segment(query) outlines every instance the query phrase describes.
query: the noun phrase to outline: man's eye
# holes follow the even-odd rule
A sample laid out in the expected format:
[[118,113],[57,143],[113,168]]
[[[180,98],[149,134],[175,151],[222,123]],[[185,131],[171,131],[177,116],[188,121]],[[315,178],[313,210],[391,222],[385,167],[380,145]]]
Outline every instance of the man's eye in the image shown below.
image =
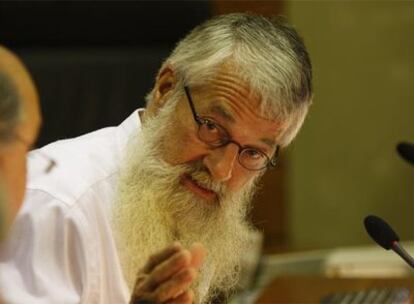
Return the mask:
[[261,159],[264,157],[263,153],[257,150],[253,149],[246,149],[244,152],[245,155],[251,159],[256,159],[254,160]]
[[227,138],[226,133],[218,124],[211,120],[203,118],[201,121],[201,123],[198,135],[201,140],[209,144],[217,147],[222,145],[226,143],[227,142]]
[[206,119],[204,122],[205,125],[209,131],[217,131],[218,129],[217,124],[211,121]]

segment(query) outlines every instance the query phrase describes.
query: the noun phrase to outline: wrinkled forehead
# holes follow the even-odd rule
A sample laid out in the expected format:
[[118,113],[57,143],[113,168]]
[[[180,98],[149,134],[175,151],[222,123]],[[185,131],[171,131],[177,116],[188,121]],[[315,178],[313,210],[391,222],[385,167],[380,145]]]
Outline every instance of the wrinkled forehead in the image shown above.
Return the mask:
[[257,105],[259,100],[253,98],[249,95],[239,94],[239,92],[234,92],[229,89],[223,91],[221,87],[214,90],[208,88],[199,88],[194,91],[195,109],[198,115],[211,118],[227,130],[240,139],[250,143],[257,141],[261,142],[271,149],[278,144],[277,138],[278,138],[281,130],[283,129],[281,121],[277,121],[265,118],[259,113]]
[[[199,77],[192,77],[191,81],[185,82],[194,90],[204,88],[203,92],[207,92],[214,97],[214,94],[222,96],[231,96],[246,105],[257,116],[269,121],[276,122],[281,125],[280,140],[285,147],[293,138],[297,133],[301,126],[306,115],[309,103],[302,103],[293,101],[284,96],[282,88],[278,89],[276,87],[272,89],[272,94],[268,94],[269,88],[266,89],[266,84],[255,83],[255,85],[250,84],[254,76],[250,71],[246,77],[246,71],[233,64],[231,60],[228,60],[218,65],[208,73],[204,74],[201,72]],[[212,102],[214,98],[207,98]]]
[[250,83],[250,79],[253,75],[246,77],[246,73],[239,68],[230,59],[213,68],[206,74],[202,73],[197,77],[191,79],[191,81],[186,81],[186,83],[192,90],[203,90],[211,94],[209,100],[214,100],[214,94],[219,95],[222,97],[227,97],[239,100],[242,103],[249,107],[253,107],[256,113],[256,115],[268,120],[276,120],[280,121],[283,118],[286,111],[287,103],[282,100],[277,96],[273,96],[270,98],[267,96],[263,96],[264,89],[253,87]]
[[192,94],[196,96],[193,100],[197,108],[209,108],[229,120],[234,121],[233,113],[237,113],[242,114],[262,120],[268,123],[275,123],[280,124],[284,123],[284,111],[275,111],[274,107],[277,105],[277,101],[274,102],[264,101],[260,93],[252,89],[248,82],[243,79],[237,72],[229,68],[222,68],[213,76],[200,83],[189,87]]

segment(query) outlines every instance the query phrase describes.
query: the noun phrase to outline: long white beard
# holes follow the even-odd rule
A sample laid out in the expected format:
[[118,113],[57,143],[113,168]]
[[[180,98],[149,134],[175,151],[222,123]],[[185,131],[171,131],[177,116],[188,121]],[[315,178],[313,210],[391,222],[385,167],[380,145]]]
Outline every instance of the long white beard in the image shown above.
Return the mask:
[[[253,229],[245,220],[257,178],[243,187],[244,190],[236,194],[228,194],[223,186],[212,181],[209,175],[200,163],[173,166],[163,161],[160,155],[160,140],[168,127],[165,122],[170,121],[174,109],[170,107],[161,111],[157,117],[146,123],[141,134],[130,143],[130,149],[118,187],[118,196],[113,212],[113,225],[125,278],[131,290],[135,282],[137,273],[145,264],[149,256],[161,250],[175,240],[179,240],[186,247],[195,242],[201,242],[207,250],[207,255],[197,280],[192,286],[197,303],[205,303],[219,291],[227,292],[233,288],[237,282],[240,269],[241,256],[247,249],[249,236]],[[188,191],[180,183],[180,176],[184,173],[190,174],[193,179],[219,193],[219,201],[215,204],[209,204]]]

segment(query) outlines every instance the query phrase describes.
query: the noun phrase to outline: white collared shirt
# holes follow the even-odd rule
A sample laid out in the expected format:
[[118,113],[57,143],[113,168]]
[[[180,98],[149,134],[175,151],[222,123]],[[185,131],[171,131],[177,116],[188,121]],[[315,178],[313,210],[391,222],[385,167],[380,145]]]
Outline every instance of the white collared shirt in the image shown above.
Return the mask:
[[30,153],[28,161],[28,182],[25,200],[17,218],[8,240],[1,249],[0,270],[0,293],[6,303],[27,304],[93,303],[112,304],[129,303],[130,293],[123,276],[110,224],[110,213],[116,189],[120,166],[126,151],[128,140],[140,131],[141,127],[138,111],[133,112],[119,127],[108,127],[76,138],[58,141],[41,148],[42,153],[55,160],[58,165],[48,174],[44,174],[45,160],[36,150]]

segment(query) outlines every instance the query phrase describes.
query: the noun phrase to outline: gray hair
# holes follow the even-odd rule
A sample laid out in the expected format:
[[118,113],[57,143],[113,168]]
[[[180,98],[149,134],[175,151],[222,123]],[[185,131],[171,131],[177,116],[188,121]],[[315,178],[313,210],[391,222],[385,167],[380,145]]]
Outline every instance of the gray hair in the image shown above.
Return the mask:
[[[261,97],[260,114],[266,118],[282,121],[284,126],[279,141],[282,146],[287,145],[295,136],[303,122],[312,99],[312,69],[310,59],[302,40],[294,28],[287,23],[281,18],[267,18],[262,16],[240,13],[234,13],[213,18],[198,26],[179,42],[171,54],[162,65],[161,70],[168,65],[172,66],[178,79],[178,85],[174,90],[182,90],[183,85],[195,86],[205,84],[217,71],[225,63],[230,63],[233,70],[248,84],[252,91]],[[151,100],[151,92],[147,97],[147,103]]]
[[0,71],[0,144],[8,142],[14,138],[14,130],[16,126],[17,126],[21,119],[21,112],[22,112],[19,92],[13,80],[5,73]]

